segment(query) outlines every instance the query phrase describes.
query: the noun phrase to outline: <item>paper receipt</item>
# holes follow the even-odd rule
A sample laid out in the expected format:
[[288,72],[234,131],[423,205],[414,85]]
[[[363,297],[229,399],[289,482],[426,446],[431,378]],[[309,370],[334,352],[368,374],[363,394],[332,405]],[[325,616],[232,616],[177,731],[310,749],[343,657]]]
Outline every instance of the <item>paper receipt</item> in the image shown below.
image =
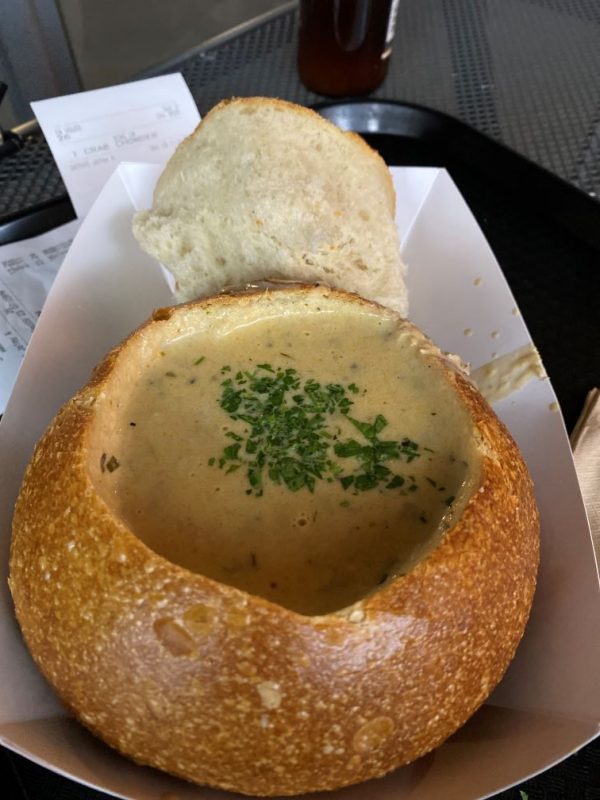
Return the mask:
[[121,161],[136,161],[165,163],[183,138],[193,131],[200,119],[194,100],[181,74],[177,73],[115,86],[35,102],[31,104],[60,172],[78,217],[83,217],[88,211],[102,187]]
[[80,220],[75,220],[45,234],[32,238],[0,247],[0,415],[4,411],[26,348],[49,290],[80,224]]

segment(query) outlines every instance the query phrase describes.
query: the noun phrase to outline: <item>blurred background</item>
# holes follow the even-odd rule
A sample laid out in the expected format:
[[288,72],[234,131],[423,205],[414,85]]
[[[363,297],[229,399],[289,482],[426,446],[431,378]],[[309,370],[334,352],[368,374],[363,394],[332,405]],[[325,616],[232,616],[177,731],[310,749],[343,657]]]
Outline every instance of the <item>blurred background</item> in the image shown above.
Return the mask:
[[0,30],[0,79],[10,87],[0,109],[0,127],[8,128],[32,118],[31,101],[82,90],[97,88],[126,81],[152,65],[165,61],[254,17],[286,4],[280,0],[140,0],[3,0]]

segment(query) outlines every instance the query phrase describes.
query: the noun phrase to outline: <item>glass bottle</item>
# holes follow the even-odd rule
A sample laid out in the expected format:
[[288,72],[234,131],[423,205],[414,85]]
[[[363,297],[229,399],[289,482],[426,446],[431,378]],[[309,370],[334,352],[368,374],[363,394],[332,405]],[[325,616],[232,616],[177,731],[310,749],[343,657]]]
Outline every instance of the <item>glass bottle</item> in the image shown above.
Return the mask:
[[377,88],[383,81],[387,72],[399,0],[300,0],[298,55],[298,67],[301,80],[308,89],[320,94],[335,97],[367,94]]

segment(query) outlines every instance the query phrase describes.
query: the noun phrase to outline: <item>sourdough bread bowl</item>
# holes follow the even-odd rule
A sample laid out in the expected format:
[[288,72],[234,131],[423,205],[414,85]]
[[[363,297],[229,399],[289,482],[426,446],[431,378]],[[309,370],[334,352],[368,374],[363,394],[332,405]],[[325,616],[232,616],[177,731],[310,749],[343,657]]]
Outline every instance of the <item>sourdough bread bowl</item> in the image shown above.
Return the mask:
[[391,310],[336,289],[306,286],[215,297],[160,311],[105,358],[86,385],[61,410],[34,451],[15,509],[9,581],[24,638],[40,669],[78,720],[128,757],[195,782],[252,795],[290,795],[337,788],[382,775],[436,747],[468,719],[501,679],[523,634],[534,592],[538,559],[538,514],[527,469],[509,434],[471,383],[422,333]]

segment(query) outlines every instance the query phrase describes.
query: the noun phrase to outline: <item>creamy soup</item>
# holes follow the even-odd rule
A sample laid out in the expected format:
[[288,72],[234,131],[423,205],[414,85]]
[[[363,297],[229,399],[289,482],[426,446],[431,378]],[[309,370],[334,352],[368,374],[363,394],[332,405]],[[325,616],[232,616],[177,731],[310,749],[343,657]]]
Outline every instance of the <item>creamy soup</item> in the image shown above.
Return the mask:
[[321,614],[345,608],[411,567],[436,544],[470,497],[478,473],[471,423],[442,374],[423,357],[396,319],[349,309],[348,313],[289,315],[251,319],[247,324],[182,335],[150,354],[129,388],[116,425],[98,428],[92,475],[103,497],[151,549],[179,565],[305,614]]

